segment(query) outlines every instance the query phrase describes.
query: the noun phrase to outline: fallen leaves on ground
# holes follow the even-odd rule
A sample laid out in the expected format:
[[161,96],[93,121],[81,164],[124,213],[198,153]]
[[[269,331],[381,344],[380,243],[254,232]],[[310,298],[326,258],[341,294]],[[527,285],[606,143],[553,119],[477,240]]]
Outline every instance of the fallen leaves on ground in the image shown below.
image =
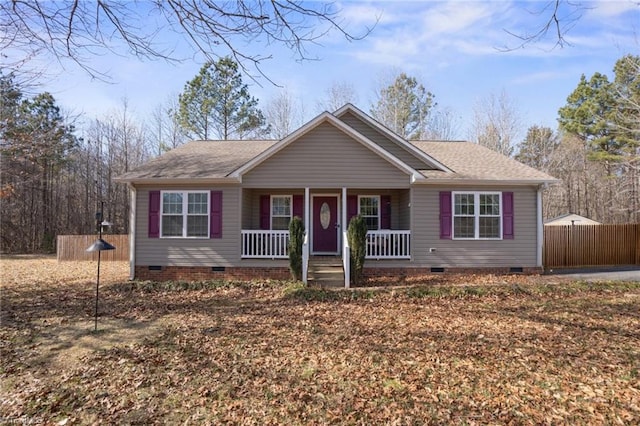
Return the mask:
[[441,278],[425,277],[398,288],[384,287],[342,291],[303,288],[293,283],[170,283],[126,282],[127,265],[103,262],[105,276],[101,278],[98,332],[94,332],[95,262],[58,264],[52,259],[2,259],[0,418],[7,421],[32,420],[53,424],[163,424],[167,423],[218,424],[543,424],[576,423],[635,424],[640,420],[640,286],[636,283],[596,283],[549,282],[548,277],[510,277],[465,276]]

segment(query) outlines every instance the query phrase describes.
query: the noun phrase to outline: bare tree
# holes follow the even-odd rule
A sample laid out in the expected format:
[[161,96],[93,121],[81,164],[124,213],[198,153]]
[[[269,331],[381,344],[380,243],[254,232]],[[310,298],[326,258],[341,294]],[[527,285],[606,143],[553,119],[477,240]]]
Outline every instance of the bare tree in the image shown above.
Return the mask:
[[148,130],[154,140],[157,156],[163,153],[179,146],[185,142],[186,137],[182,129],[179,124],[176,113],[179,109],[178,94],[168,95],[164,102],[157,105],[152,111]]
[[[294,51],[298,59],[308,59],[306,46],[317,41],[331,31],[337,31],[350,41],[364,38],[372,30],[366,27],[361,35],[354,35],[346,29],[339,17],[340,12],[333,3],[316,2],[311,3],[294,0],[273,1],[263,0],[241,0],[230,2],[211,0],[174,0],[139,2],[123,2],[119,0],[84,1],[72,0],[0,0],[0,51],[10,52],[14,58],[9,66],[16,69],[33,58],[48,55],[59,61],[70,60],[95,77],[106,78],[104,70],[93,69],[88,58],[109,52],[153,59],[160,58],[172,61],[178,61],[189,58],[195,54],[202,55],[205,61],[213,61],[228,55],[243,66],[246,62],[255,65],[260,74],[259,62],[270,57],[267,53],[250,53],[249,48],[240,48],[260,38],[265,45],[282,44]],[[181,44],[167,47],[166,38],[177,35]]]
[[454,111],[447,107],[441,108],[437,106],[431,114],[429,126],[426,131],[426,138],[434,140],[454,140],[459,137],[460,127],[460,117],[455,115]]
[[632,222],[640,222],[640,56],[634,55],[626,55],[617,61],[614,67],[615,77],[613,84],[614,95],[617,100],[617,105],[613,110],[613,119],[609,121],[615,136],[623,142],[622,157],[620,164],[619,184],[615,194],[620,200],[616,203],[618,212],[624,215],[625,221]]
[[114,223],[113,232],[127,232],[129,220],[129,203],[128,190],[125,185],[113,183],[113,178],[144,162],[150,158],[149,140],[144,128],[136,116],[129,107],[127,99],[123,99],[120,107],[111,113],[93,121],[87,130],[88,143],[85,149],[89,150],[88,158],[95,162],[88,168],[87,185],[95,184],[95,188],[88,189],[89,193],[94,192],[95,204],[105,201],[105,218]]
[[270,136],[277,139],[282,139],[288,135],[302,124],[303,118],[303,109],[300,102],[296,102],[290,92],[284,90],[281,91],[267,103],[265,110],[266,121],[270,130]]
[[486,98],[478,100],[474,107],[474,120],[470,134],[470,139],[497,152],[510,156],[513,152],[515,142],[521,131],[521,125],[520,114],[513,100],[512,100],[503,89],[499,96],[492,93]]
[[334,112],[343,106],[348,103],[357,104],[359,98],[353,84],[344,81],[340,82],[335,81],[330,87],[325,90],[323,98],[317,101],[317,106],[316,108],[319,113],[325,111]]

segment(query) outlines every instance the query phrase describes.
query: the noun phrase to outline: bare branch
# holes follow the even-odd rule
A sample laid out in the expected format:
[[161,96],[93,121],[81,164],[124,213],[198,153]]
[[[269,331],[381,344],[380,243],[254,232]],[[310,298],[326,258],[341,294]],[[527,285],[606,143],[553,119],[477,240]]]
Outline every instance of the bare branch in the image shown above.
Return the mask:
[[547,38],[551,32],[555,41],[552,48],[569,46],[570,44],[565,37],[571,29],[575,26],[582,16],[583,12],[589,8],[579,3],[575,3],[569,0],[555,0],[547,2],[541,10],[528,12],[533,16],[542,17],[545,19],[542,24],[536,26],[534,32],[516,32],[508,29],[504,29],[505,32],[519,41],[517,45],[513,46],[506,46],[496,49],[505,52],[512,51],[523,48],[528,45],[540,42]]
[[[263,50],[247,47],[257,41],[265,45],[282,44],[293,50],[299,60],[309,60],[307,45],[316,43],[330,32],[337,31],[350,41],[362,39],[372,31],[366,27],[361,35],[355,35],[346,28],[346,24],[338,19],[339,11],[333,3],[306,3],[300,0],[240,0],[232,2],[221,2],[217,0],[151,0],[136,2],[123,2],[119,0],[95,0],[91,1],[65,0],[56,1],[40,0],[0,0],[0,50],[8,61],[3,67],[17,70],[34,58],[49,55],[62,64],[68,60],[81,67],[93,77],[102,79],[106,77],[105,70],[94,70],[89,64],[90,57],[107,53],[122,55],[130,54],[143,59],[162,59],[168,61],[183,61],[193,54],[208,62],[226,56],[232,56],[249,75],[248,65],[252,65],[265,78],[259,64],[272,56]],[[167,48],[165,43],[168,38],[187,43],[190,49]]]

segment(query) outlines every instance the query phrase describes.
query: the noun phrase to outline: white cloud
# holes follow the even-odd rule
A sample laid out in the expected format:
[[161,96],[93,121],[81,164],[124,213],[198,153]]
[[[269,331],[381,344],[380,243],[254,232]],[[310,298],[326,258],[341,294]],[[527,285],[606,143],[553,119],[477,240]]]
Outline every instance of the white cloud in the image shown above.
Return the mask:
[[592,3],[594,4],[587,4],[589,17],[598,18],[598,17],[602,18],[615,17],[630,12],[637,14],[637,18],[640,22],[640,2],[637,0],[617,0],[613,1],[609,0],[599,0]]
[[458,33],[462,31],[472,31],[478,26],[475,24],[485,22],[491,18],[493,3],[487,3],[465,2],[450,1],[450,2],[439,4],[425,13],[423,17],[424,27],[425,32],[431,37],[440,37],[445,35]]
[[571,73],[564,72],[560,71],[542,71],[540,72],[531,73],[518,76],[510,81],[510,84],[519,85],[526,85],[533,84],[542,83],[566,77],[567,75],[571,75]]
[[371,4],[357,3],[338,4],[338,8],[340,11],[340,19],[345,21],[348,25],[363,26],[371,27],[377,23],[385,14],[383,8]]

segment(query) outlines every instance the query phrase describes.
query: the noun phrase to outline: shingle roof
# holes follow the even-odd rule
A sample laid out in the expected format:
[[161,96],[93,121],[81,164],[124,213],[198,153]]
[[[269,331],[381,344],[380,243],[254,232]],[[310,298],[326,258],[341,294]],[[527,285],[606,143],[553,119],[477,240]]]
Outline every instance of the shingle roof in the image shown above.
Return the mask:
[[125,174],[119,176],[118,180],[126,181],[131,180],[160,179],[210,179],[223,178],[277,142],[277,141],[237,140],[233,141],[195,141],[189,142],[158,157]]
[[446,173],[441,171],[429,170],[420,171],[423,175],[429,179],[491,180],[502,181],[536,181],[551,182],[557,180],[545,173],[544,173],[475,143],[463,141],[410,141],[413,145],[439,161],[451,169],[454,173]]
[[[152,160],[129,172],[118,177],[117,181],[150,181],[154,180],[223,179],[278,142],[279,141],[238,140],[234,141],[195,141],[187,143]],[[449,180],[472,181],[506,181],[516,183],[539,183],[556,181],[553,177],[477,144],[461,141],[412,141],[411,144],[451,170],[452,172],[436,170],[418,170],[428,181]]]

